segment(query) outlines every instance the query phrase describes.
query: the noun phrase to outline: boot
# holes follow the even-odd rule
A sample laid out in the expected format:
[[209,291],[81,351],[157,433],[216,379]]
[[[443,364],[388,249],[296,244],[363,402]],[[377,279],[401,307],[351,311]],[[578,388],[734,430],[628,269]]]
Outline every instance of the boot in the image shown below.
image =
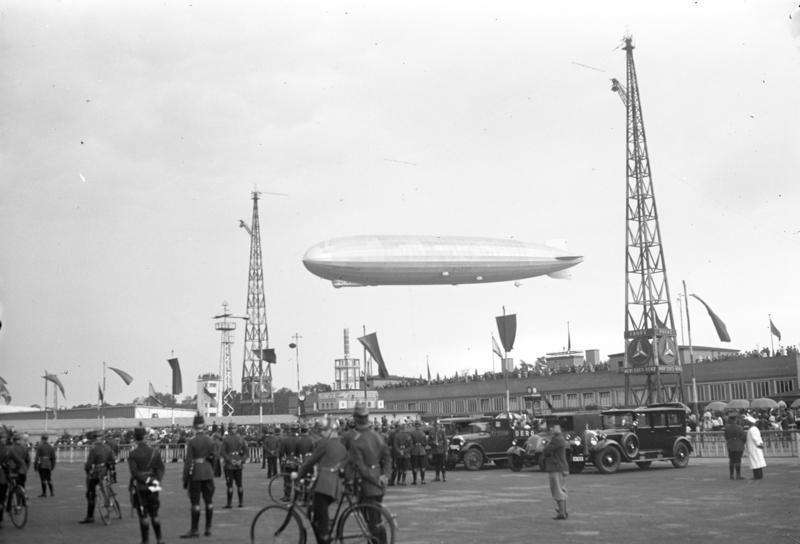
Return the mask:
[[156,538],[157,544],[163,544],[161,528],[160,521],[158,517],[154,517],[156,518],[151,518],[151,522],[153,527],[153,531]]
[[204,536],[211,536],[211,531],[213,512],[213,506],[209,505],[206,508],[205,525],[205,529]]
[[180,538],[195,538],[199,537],[199,532],[198,532],[200,513],[199,509],[192,508],[191,513],[191,528],[189,532],[184,534],[180,535]]
[[561,500],[557,500],[556,503],[556,510],[559,514],[552,519],[559,520],[566,520],[567,518],[565,514],[565,504],[564,506],[565,501]]
[[412,481],[412,485],[417,485],[417,470],[413,470],[412,473],[413,480]]
[[51,481],[50,482],[49,480],[48,485],[50,491],[50,495],[51,497],[54,496],[53,485]]
[[225,509],[229,509],[233,506],[231,506],[233,491],[232,493],[232,488],[228,488],[227,493],[227,502],[225,506],[222,507]]
[[93,499],[89,499],[87,503],[87,513],[85,519],[80,521],[79,523],[84,524],[94,523],[93,514],[95,505],[95,501]]
[[243,490],[242,488],[238,488],[237,490],[238,498],[238,507],[241,508],[243,507]]
[[743,478],[741,475],[741,465],[742,464],[739,463],[735,464],[735,469],[736,479],[738,480],[742,480]]
[[729,463],[729,475],[730,479],[734,480],[734,467],[735,465],[733,463]]
[[140,521],[140,530],[142,539],[140,543],[145,544],[149,542],[149,526],[144,519]]
[[423,470],[420,471],[421,485],[426,485],[425,478],[425,471]]

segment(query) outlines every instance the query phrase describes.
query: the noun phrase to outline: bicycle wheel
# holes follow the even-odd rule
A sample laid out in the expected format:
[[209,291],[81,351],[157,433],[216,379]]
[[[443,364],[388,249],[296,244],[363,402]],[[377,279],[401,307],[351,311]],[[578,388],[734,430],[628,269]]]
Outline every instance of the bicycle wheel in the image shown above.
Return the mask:
[[116,517],[116,518],[121,520],[123,516],[121,508],[119,503],[117,497],[116,493],[113,487],[109,487],[110,495],[110,505],[111,511]]
[[270,505],[261,509],[253,519],[250,530],[251,544],[306,544],[306,531],[299,513],[295,510],[283,505]]
[[284,497],[284,474],[277,474],[271,478],[268,482],[268,493],[270,498],[274,503],[278,504],[282,504],[281,498]]
[[376,503],[361,503],[352,505],[345,510],[338,523],[336,535],[336,541],[340,543],[360,542],[374,544],[393,544],[395,536],[395,526],[393,517],[387,509]]
[[110,521],[111,511],[110,503],[108,494],[106,484],[102,483],[98,485],[99,492],[96,498],[96,504],[100,518],[105,525],[109,525]]
[[10,501],[10,510],[9,512],[13,525],[18,528],[24,527],[27,521],[28,513],[26,496],[24,491],[21,487],[17,486],[11,490]]

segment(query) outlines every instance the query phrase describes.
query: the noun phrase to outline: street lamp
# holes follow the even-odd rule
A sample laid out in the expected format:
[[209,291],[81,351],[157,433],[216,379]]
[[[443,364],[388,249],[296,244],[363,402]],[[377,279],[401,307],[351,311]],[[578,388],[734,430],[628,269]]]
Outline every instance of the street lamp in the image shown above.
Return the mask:
[[298,417],[302,417],[304,413],[304,402],[306,398],[305,392],[301,390],[298,394]]

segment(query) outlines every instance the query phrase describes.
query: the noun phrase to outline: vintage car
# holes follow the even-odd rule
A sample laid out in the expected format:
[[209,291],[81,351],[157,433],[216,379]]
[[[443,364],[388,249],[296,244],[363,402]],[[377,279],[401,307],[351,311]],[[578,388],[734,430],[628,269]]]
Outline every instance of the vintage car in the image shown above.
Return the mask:
[[513,419],[480,416],[478,417],[467,417],[447,418],[440,420],[450,438],[448,461],[451,468],[458,463],[463,463],[465,468],[472,471],[481,469],[489,460],[500,466],[504,466],[508,460],[507,450],[511,445],[514,438]]
[[601,428],[584,430],[583,451],[587,463],[593,463],[601,473],[610,474],[618,470],[622,462],[632,462],[642,469],[648,469],[654,460],[671,462],[674,467],[681,468],[688,466],[690,454],[693,450],[690,440],[686,435],[686,423],[689,412],[689,408],[680,403],[651,404],[645,407],[625,409],[612,409],[603,411]]
[[541,454],[551,435],[550,428],[556,424],[560,425],[570,448],[567,454],[571,472],[578,473],[584,469],[586,459],[582,445],[583,441],[582,434],[585,429],[599,427],[601,419],[600,411],[577,411],[549,414],[543,415],[543,424],[541,430],[535,431],[525,429],[515,431],[514,441],[508,451],[510,469],[516,472],[521,470],[525,466],[537,466],[544,471],[543,461]]

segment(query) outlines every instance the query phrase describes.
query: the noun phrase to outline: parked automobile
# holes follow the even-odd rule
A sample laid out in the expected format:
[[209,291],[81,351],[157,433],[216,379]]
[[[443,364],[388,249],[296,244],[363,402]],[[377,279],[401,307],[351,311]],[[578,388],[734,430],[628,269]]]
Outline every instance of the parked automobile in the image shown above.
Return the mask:
[[670,461],[675,468],[683,468],[688,467],[690,455],[693,450],[690,440],[686,435],[686,423],[690,409],[681,403],[667,403],[629,409],[610,409],[602,412],[601,428],[585,430],[583,438],[583,453],[587,463],[593,463],[601,473],[610,474],[618,470],[622,462],[634,462],[641,469],[648,469],[654,461]]
[[461,462],[466,469],[472,471],[481,469],[489,461],[503,467],[508,461],[508,450],[514,438],[514,420],[506,418],[494,418],[490,416],[445,418],[439,421],[445,426],[446,433],[450,436],[448,461],[451,467]]
[[571,472],[578,473],[584,469],[586,458],[583,448],[583,433],[585,429],[600,427],[601,415],[599,411],[576,411],[549,414],[543,415],[543,425],[541,429],[535,430],[526,429],[515,431],[514,441],[508,451],[510,469],[516,472],[527,466],[537,466],[544,471],[541,453],[552,435],[550,428],[556,424],[560,426],[570,447],[568,454],[568,460]]

